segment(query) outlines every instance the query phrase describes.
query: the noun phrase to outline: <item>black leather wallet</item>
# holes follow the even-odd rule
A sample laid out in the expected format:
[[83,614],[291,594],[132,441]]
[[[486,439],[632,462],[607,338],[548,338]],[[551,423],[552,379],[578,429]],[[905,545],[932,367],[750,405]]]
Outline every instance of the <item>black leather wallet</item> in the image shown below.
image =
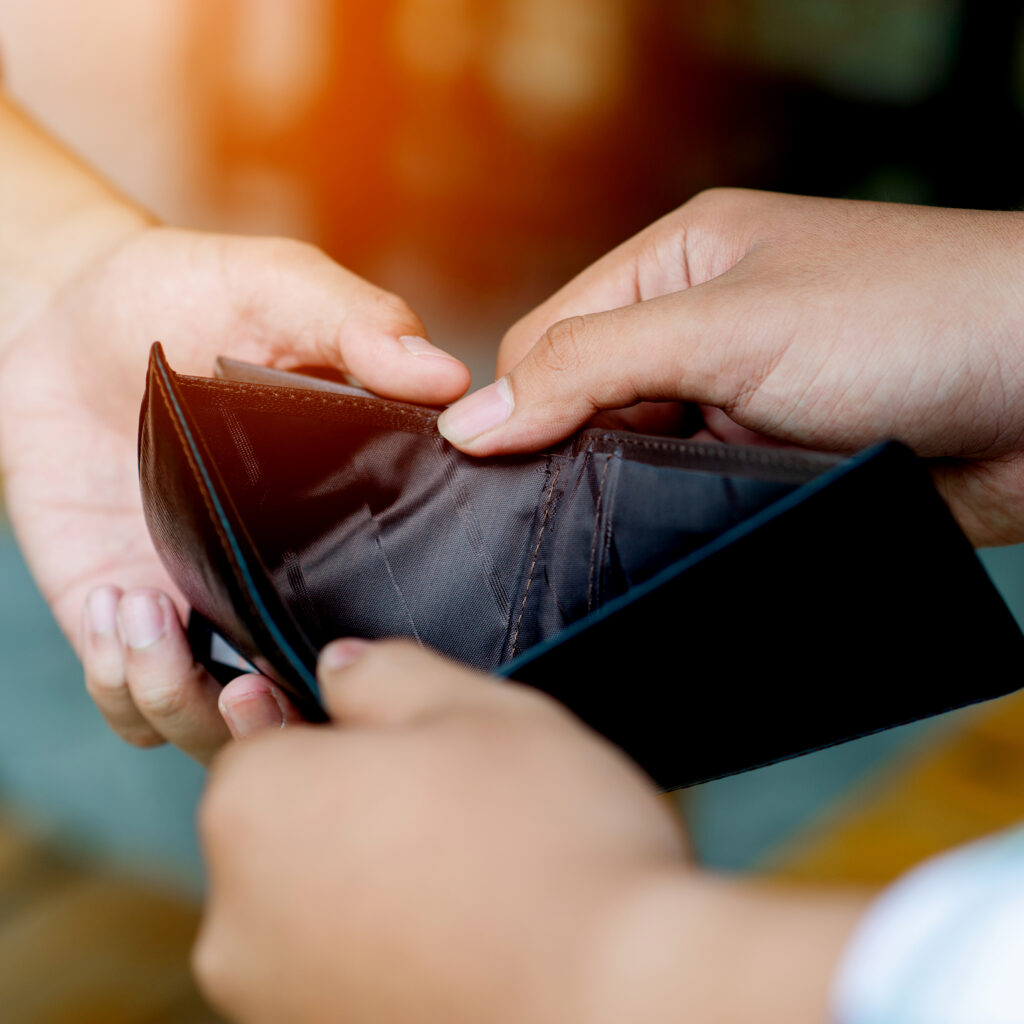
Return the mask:
[[236,379],[202,379],[175,374],[154,345],[141,417],[139,455],[145,513],[156,549],[194,610],[190,630],[197,657],[211,666],[210,636],[218,635],[284,688],[308,719],[323,719],[314,675],[317,652],[334,637],[406,635],[466,663],[545,689],[618,744],[667,789],[739,771],[1012,691],[1020,683],[1001,666],[1022,664],[1024,638],[936,490],[925,465],[900,444],[884,443],[845,460],[817,453],[709,444],[591,428],[540,455],[472,459],[446,444],[436,431],[437,410],[380,399],[343,385],[221,361],[221,372]]

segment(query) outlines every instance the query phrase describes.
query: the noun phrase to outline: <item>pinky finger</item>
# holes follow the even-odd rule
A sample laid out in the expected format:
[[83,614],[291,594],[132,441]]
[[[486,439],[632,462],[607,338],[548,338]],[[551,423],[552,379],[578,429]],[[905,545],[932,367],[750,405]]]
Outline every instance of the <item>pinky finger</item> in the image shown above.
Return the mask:
[[137,708],[127,685],[122,647],[117,630],[117,610],[122,594],[118,587],[102,586],[88,594],[83,610],[82,639],[81,648],[86,690],[114,732],[130,744],[141,747],[153,747],[165,743],[164,737],[154,729]]

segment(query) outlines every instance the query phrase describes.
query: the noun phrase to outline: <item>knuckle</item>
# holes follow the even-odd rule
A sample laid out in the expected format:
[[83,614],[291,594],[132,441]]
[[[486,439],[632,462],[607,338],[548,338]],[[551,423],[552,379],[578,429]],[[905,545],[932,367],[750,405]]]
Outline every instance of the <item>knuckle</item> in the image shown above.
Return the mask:
[[588,319],[584,316],[574,316],[555,323],[547,329],[533,350],[536,365],[546,373],[573,375],[583,368],[587,334],[589,327]]
[[129,685],[135,705],[144,716],[160,720],[175,720],[180,718],[187,712],[189,705],[188,688],[185,682],[181,680],[151,682],[141,685],[137,683],[133,686],[129,679]]

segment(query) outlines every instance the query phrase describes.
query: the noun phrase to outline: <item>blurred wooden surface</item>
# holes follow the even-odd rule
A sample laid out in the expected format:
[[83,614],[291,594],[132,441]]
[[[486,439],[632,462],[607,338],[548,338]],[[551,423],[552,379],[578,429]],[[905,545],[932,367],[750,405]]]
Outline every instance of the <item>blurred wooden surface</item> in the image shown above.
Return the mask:
[[0,1020],[7,1024],[213,1024],[219,1019],[204,1005],[189,974],[189,951],[198,923],[198,908],[186,899],[146,885],[75,865],[27,836],[17,825],[0,817]]
[[937,736],[933,745],[923,750],[915,750],[860,785],[788,841],[765,866],[773,875],[802,881],[885,883],[930,855],[1012,825],[1024,823],[1024,692],[973,708],[955,732]]

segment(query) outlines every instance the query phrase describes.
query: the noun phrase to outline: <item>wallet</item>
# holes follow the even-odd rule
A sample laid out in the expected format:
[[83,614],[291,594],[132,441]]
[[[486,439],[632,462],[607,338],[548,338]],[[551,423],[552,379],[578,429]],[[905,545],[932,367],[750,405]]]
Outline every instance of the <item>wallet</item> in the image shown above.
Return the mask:
[[407,636],[468,665],[545,690],[623,749],[666,789],[741,771],[1009,692],[1020,684],[1000,666],[1024,664],[1024,637],[931,481],[927,465],[899,443],[882,443],[846,459],[802,450],[706,443],[593,428],[539,454],[476,459],[450,446],[436,431],[438,410],[384,399],[341,383],[219,360],[217,379],[176,375],[158,343],[152,350],[140,425],[139,456],[144,512],[156,550],[193,609],[188,632],[197,658],[223,679],[231,676],[215,652],[224,642],[279,684],[309,720],[324,720],[314,672],[318,650],[335,637]]

